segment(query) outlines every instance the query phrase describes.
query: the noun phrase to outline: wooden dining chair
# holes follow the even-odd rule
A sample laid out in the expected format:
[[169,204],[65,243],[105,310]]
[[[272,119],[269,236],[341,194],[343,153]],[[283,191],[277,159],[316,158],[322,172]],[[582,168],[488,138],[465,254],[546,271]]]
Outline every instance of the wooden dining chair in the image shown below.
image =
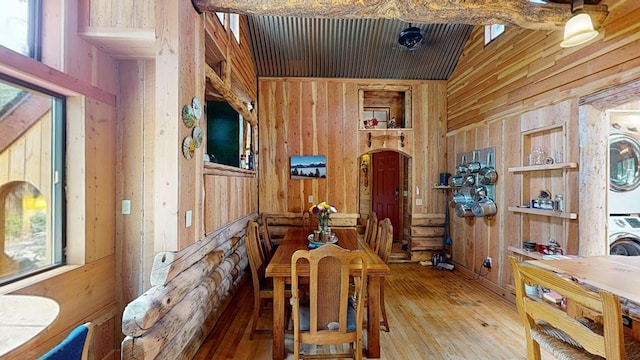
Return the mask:
[[[273,298],[273,287],[272,278],[265,277],[265,272],[267,261],[260,240],[258,225],[255,221],[249,221],[247,225],[246,234],[246,246],[248,259],[252,278],[254,302],[250,337],[248,338],[252,339],[256,331],[258,321],[264,305],[266,301]],[[290,297],[292,292],[285,290],[285,297]]]
[[[388,264],[393,242],[393,227],[389,218],[384,218],[381,222],[378,239],[378,255],[386,265]],[[381,307],[380,309],[382,317],[381,324],[384,328],[386,332],[390,332],[386,311],[384,291],[384,276],[380,280],[380,303]]]
[[264,213],[261,217],[261,226],[259,227],[261,236],[261,240],[264,251],[265,259],[268,264],[273,255],[277,246],[273,242],[269,231],[268,218]]
[[368,217],[365,229],[364,240],[372,249],[376,246],[371,246],[377,236],[378,222],[377,216],[375,212],[371,212]]
[[[350,343],[350,355],[355,359],[362,359],[362,342],[364,290],[366,288],[367,260],[365,253],[360,250],[348,250],[332,244],[327,244],[313,250],[299,250],[294,253],[291,260],[292,280],[292,295],[294,338],[294,360],[304,356],[300,351],[300,343],[323,345]],[[303,303],[306,297],[299,291],[301,282],[308,282],[308,303]],[[308,354],[314,358],[323,357],[334,358],[348,354]],[[350,269],[353,264],[361,264],[360,270],[350,276]],[[304,274],[297,268],[306,262],[309,268],[308,274]],[[354,281],[350,288],[350,279]]]
[[[615,360],[626,359],[625,346],[621,318],[621,306],[617,296],[602,290],[595,292],[545,269],[519,263],[515,258],[511,257],[516,289],[516,304],[524,325],[527,348],[527,356],[529,360],[540,360],[540,347],[542,347],[559,359],[588,359],[597,358],[593,355]],[[536,285],[563,295],[573,307],[586,310],[581,312],[588,313],[590,317],[572,316],[559,305],[526,294],[525,284]]]

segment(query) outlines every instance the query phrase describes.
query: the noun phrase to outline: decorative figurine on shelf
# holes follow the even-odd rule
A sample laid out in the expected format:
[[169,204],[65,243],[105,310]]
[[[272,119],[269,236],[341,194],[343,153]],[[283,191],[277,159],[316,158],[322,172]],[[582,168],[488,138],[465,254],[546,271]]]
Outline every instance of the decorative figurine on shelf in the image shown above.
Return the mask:
[[396,128],[396,121],[395,117],[391,117],[391,118],[388,123],[388,128]]
[[324,201],[316,205],[314,205],[309,208],[309,212],[317,217],[319,224],[319,228],[318,226],[320,232],[329,232],[331,231],[328,225],[331,213],[336,213],[337,209],[332,205],[329,204],[325,201]]

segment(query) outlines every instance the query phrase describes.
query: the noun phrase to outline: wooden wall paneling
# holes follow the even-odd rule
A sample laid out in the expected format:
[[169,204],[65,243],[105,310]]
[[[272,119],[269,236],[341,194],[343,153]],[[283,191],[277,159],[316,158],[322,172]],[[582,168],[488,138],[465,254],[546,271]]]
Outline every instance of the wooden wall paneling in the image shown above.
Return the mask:
[[[467,234],[468,228],[465,219],[455,216],[455,212],[452,210],[450,219],[451,221],[451,236],[453,240],[453,259],[464,266],[468,267],[466,255],[468,253],[467,244]],[[454,144],[454,152],[451,154],[457,166],[457,154],[463,153],[467,151],[466,144],[467,132],[461,132],[454,135],[452,139]]]
[[[171,113],[174,117],[173,121],[178,123],[179,137],[176,145],[181,149],[182,139],[193,134],[193,130],[184,126],[181,116],[182,107],[186,104],[191,104],[194,96],[203,97],[205,92],[204,41],[204,35],[202,17],[195,12],[192,5],[187,2],[180,2],[177,9],[179,18],[176,24],[178,33],[178,43],[180,48],[177,66],[180,87],[177,96],[177,106]],[[184,248],[200,240],[203,233],[199,222],[202,205],[202,186],[198,185],[202,179],[203,159],[204,150],[197,150],[191,160],[187,160],[178,152],[178,162],[179,174],[178,183],[179,207],[177,223],[179,236],[177,240],[179,249]],[[186,225],[186,212],[191,212],[191,225]],[[195,123],[200,126],[204,123],[203,119]],[[200,59],[194,62],[193,59]]]
[[[482,264],[485,259],[489,255],[490,239],[489,227],[490,223],[494,222],[495,216],[493,219],[481,218],[476,217],[473,225],[474,253],[469,254],[473,256],[472,268],[478,272],[484,272],[488,270],[482,268]],[[482,126],[469,131],[473,134],[473,140],[472,149],[479,149],[489,147],[489,126]],[[476,158],[477,161],[483,162],[483,159]],[[472,162],[473,158],[467,160]]]
[[[203,97],[204,91],[204,58],[203,27],[201,18],[197,16],[190,3],[163,1],[156,4],[157,33],[156,82],[157,88],[163,90],[156,93],[157,114],[163,114],[156,117],[156,136],[158,141],[154,150],[156,160],[154,165],[156,194],[155,200],[155,250],[176,250],[187,246],[201,236],[200,225],[185,226],[186,211],[192,211],[192,219],[199,219],[197,208],[201,203],[199,187],[196,182],[202,162],[202,152],[198,150],[192,160],[185,159],[180,152],[183,139],[193,131],[183,125],[181,117],[182,106],[191,103],[193,96]],[[194,63],[193,58],[203,59]],[[176,144],[171,147],[166,144]]]
[[[566,105],[567,117],[566,138],[566,152],[565,158],[580,163],[582,158],[581,149],[580,126],[578,98],[570,100]],[[580,173],[579,168],[566,172],[565,177],[566,184],[563,195],[565,200],[565,208],[573,212],[579,212],[581,201],[585,201],[590,202],[589,197],[581,197],[579,190]],[[590,221],[589,217],[582,219],[582,214],[578,213],[578,220],[568,220],[564,222],[566,229],[563,247],[566,253],[573,254],[579,253],[581,238],[581,234],[579,231],[579,220]]]
[[513,254],[505,250],[510,246],[523,247],[523,223],[526,216],[506,210],[508,206],[516,206],[521,204],[522,189],[522,176],[517,176],[507,171],[509,167],[522,166],[523,162],[520,128],[520,116],[511,116],[502,120],[504,132],[502,137],[503,141],[501,145],[502,151],[497,153],[496,159],[502,159],[496,164],[499,174],[498,182],[496,186],[496,190],[500,195],[498,201],[498,212],[502,215],[499,221],[502,232],[502,238],[499,240],[503,248],[501,252],[502,257],[497,263],[498,269],[493,270],[501,272],[502,280],[499,284],[504,288],[513,285],[512,271],[508,257]]
[[[497,170],[499,174],[503,174],[503,178],[496,181],[494,201],[498,210],[495,217],[483,220],[487,223],[489,244],[487,251],[492,260],[492,266],[496,266],[487,274],[487,278],[497,284],[502,285],[502,275],[501,271],[502,255],[505,249],[504,244],[504,236],[503,232],[504,224],[504,218],[507,213],[504,203],[504,172]],[[503,144],[506,142],[504,133],[505,121],[500,121],[488,125],[489,129],[488,143],[487,146],[495,146],[495,152],[493,158],[493,164],[494,168],[498,169],[496,162],[497,154],[504,154]],[[504,162],[500,166],[503,170]],[[487,161],[487,158],[482,161]]]
[[[291,121],[285,121],[285,117],[281,116],[282,123],[278,128],[282,129],[281,133],[285,133],[290,140],[286,142],[290,156],[307,155],[312,155],[313,151],[309,148],[305,148],[305,144],[310,144],[312,131],[304,127],[303,122],[304,110],[298,96],[300,87],[292,84],[286,84],[290,89],[290,99],[297,99],[289,101],[285,97],[286,113]],[[283,161],[282,166],[286,172],[287,190],[287,207],[293,212],[302,212],[309,208],[307,196],[313,194],[313,190],[309,188],[311,185],[311,181],[303,180],[294,180],[290,179],[290,161],[289,157],[283,157]]]
[[87,98],[86,105],[87,116],[86,121],[87,131],[85,152],[86,156],[85,174],[88,179],[92,179],[91,184],[86,189],[86,235],[87,241],[85,257],[88,262],[113,254],[115,246],[115,196],[116,130],[116,108]]
[[[287,149],[289,140],[284,130],[289,117],[287,104],[300,100],[299,88],[290,83],[274,81],[269,81],[264,84],[267,88],[265,92],[259,92],[261,97],[260,108],[260,148],[262,165],[260,169],[260,202],[261,212],[274,212],[286,208],[287,200],[287,190],[281,191],[280,186],[289,186],[289,155]],[[280,131],[273,131],[273,129],[283,129]]]
[[579,206],[579,231],[581,238],[579,249],[579,255],[586,256],[608,255],[609,251],[607,230],[608,224],[607,196],[609,190],[607,165],[609,161],[608,144],[609,125],[605,113],[589,105],[585,105],[580,107],[579,122],[579,132],[582,143],[580,147],[579,186],[577,193],[581,199]]
[[[327,81],[320,88],[326,95],[324,101],[319,101],[319,106],[318,111],[322,114],[324,114],[323,119],[326,124],[326,148],[327,156],[333,160],[327,162],[327,183],[328,193],[327,200],[335,206],[340,213],[356,212],[356,207],[348,208],[357,204],[357,190],[356,183],[358,176],[353,176],[349,170],[354,168],[353,164],[356,160],[357,155],[353,153],[349,154],[345,152],[345,132],[347,128],[347,122],[352,120],[345,117],[343,113],[344,104],[343,87],[342,83]],[[346,201],[347,196],[355,198],[353,201]]]
[[[412,182],[413,200],[410,206],[412,214],[423,213],[429,213],[431,196],[437,197],[431,187],[427,178],[429,171],[435,167],[430,164],[431,156],[437,156],[429,151],[429,122],[437,121],[436,118],[430,118],[424,108],[430,105],[428,96],[429,94],[428,90],[420,86],[415,86],[411,92],[413,110],[412,115],[416,118],[412,123],[412,128],[414,132],[424,136],[417,136],[412,143],[412,166],[417,170],[412,173]],[[422,201],[422,205],[416,205],[418,199]],[[420,189],[420,194],[415,193],[415,189]],[[410,250],[413,251],[413,241],[410,245]]]
[[144,268],[145,263],[144,258],[147,251],[153,252],[153,248],[148,249],[149,242],[145,240],[147,233],[144,226],[145,214],[152,214],[146,211],[145,201],[146,189],[145,184],[146,176],[144,168],[139,165],[144,163],[147,143],[151,142],[153,137],[145,137],[145,131],[147,123],[145,119],[145,108],[139,104],[147,103],[141,99],[148,95],[144,86],[146,78],[144,62],[132,61],[121,61],[119,65],[121,80],[120,94],[121,100],[118,105],[116,161],[117,165],[116,195],[115,199],[117,212],[121,214],[121,201],[125,199],[131,201],[131,215],[116,215],[116,237],[120,240],[116,242],[116,259],[117,267],[121,272],[117,292],[119,301],[122,305],[128,303],[149,287],[148,278],[149,273]]
[[[338,131],[340,135],[340,140],[343,148],[341,174],[347,180],[344,185],[342,200],[344,207],[341,211],[349,213],[360,213],[358,205],[358,198],[356,195],[360,187],[359,180],[362,173],[360,170],[360,160],[359,145],[357,138],[353,136],[358,132],[359,125],[358,122],[360,110],[358,98],[359,94],[358,88],[358,84],[353,82],[335,83],[331,91],[335,91],[339,93],[340,97],[338,105],[340,110],[336,111],[335,127],[339,126]],[[356,177],[352,169],[356,169]],[[369,189],[371,189],[371,181],[369,181]],[[369,168],[371,171],[371,163]]]
[[[178,250],[180,246],[180,237],[179,220],[184,219],[184,215],[180,206],[180,180],[181,160],[177,157],[182,157],[180,150],[182,135],[187,130],[182,130],[181,115],[180,87],[174,85],[180,84],[182,79],[179,71],[180,65],[180,53],[174,49],[180,49],[179,43],[180,27],[180,5],[167,0],[157,1],[155,9],[157,39],[156,44],[157,50],[155,83],[158,90],[155,95],[155,102],[157,109],[156,123],[154,136],[156,140],[153,152],[155,156],[153,166],[155,170],[153,184],[155,189],[154,206],[154,251],[165,251]],[[166,144],[175,144],[178,149]]]
[[[637,61],[638,57],[631,49],[633,43],[638,41],[637,22],[630,19],[637,19],[640,9],[636,3],[631,10],[611,13],[602,29],[601,39],[581,48],[563,49],[557,46],[560,40],[560,33],[512,29],[508,29],[502,37],[482,50],[478,46],[483,39],[475,34],[483,31],[479,28],[475,29],[467,46],[450,81],[449,94],[449,107],[456,110],[449,113],[449,130],[458,128],[488,119],[494,119],[508,112],[523,110],[525,106],[533,104],[539,105],[585,94],[610,86],[615,81],[639,77]],[[486,102],[476,96],[464,99],[461,95],[463,90],[468,90],[470,84],[479,84],[473,91],[495,101]],[[494,84],[484,81],[474,81],[472,76],[483,76],[487,74],[497,74],[500,81]],[[526,56],[518,56],[519,61],[501,62],[505,49],[512,54],[526,54]],[[494,100],[503,99],[506,94],[509,98],[504,102]],[[483,52],[486,56],[478,56],[476,51]]]

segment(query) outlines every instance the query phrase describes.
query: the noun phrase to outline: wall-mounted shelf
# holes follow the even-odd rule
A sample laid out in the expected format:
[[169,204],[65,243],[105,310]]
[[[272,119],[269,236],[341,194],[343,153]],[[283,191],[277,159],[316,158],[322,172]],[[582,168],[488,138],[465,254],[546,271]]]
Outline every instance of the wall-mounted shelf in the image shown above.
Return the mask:
[[518,172],[541,171],[551,170],[566,169],[578,169],[578,164],[574,162],[570,162],[568,163],[563,163],[543,165],[534,165],[528,166],[512,167],[508,168],[508,172]]
[[564,218],[565,219],[577,219],[577,214],[568,212],[560,212],[552,210],[549,210],[530,208],[513,206],[509,206],[508,210],[513,212],[530,214],[543,216]]
[[431,188],[433,189],[446,190],[452,190],[459,189],[462,187],[455,187],[446,185],[435,185]]
[[540,260],[543,258],[544,254],[540,253],[536,251],[528,251],[516,246],[508,246],[508,250],[514,253],[530,258]]

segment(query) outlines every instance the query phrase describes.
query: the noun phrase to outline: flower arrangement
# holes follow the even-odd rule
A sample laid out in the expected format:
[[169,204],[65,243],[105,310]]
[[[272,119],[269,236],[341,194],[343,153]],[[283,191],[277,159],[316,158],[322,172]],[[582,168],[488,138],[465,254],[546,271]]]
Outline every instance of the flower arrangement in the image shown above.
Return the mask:
[[319,227],[321,230],[326,230],[328,227],[328,222],[330,218],[330,213],[336,213],[337,209],[332,205],[329,204],[325,201],[321,202],[321,203],[314,205],[309,208],[309,212],[317,217],[319,223]]
[[373,119],[365,120],[364,119],[364,123],[365,129],[369,129],[376,128],[376,127],[378,124],[378,119],[376,118],[371,118]]

